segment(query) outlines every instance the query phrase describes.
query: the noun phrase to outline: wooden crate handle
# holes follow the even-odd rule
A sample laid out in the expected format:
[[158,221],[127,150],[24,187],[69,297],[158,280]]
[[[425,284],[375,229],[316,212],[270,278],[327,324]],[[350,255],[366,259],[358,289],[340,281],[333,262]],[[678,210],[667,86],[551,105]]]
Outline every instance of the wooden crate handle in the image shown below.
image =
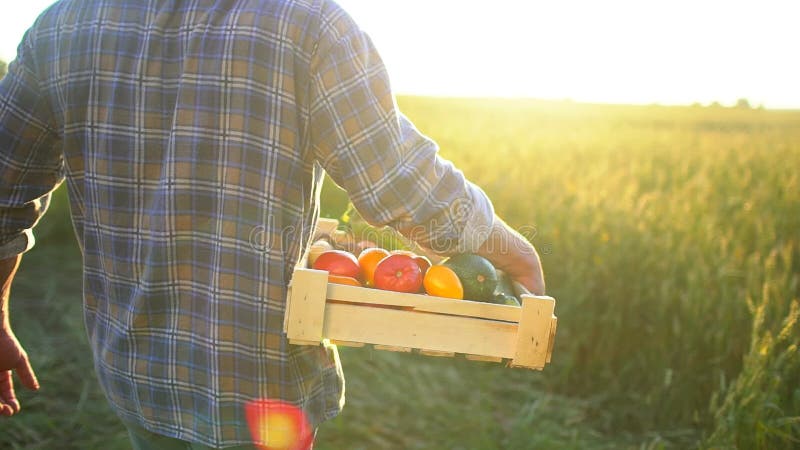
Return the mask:
[[308,269],[309,270],[296,270],[291,283],[291,287],[286,309],[285,326],[287,337],[294,344],[319,344],[323,338],[323,329],[327,292],[328,272]]
[[[551,361],[554,345],[557,327],[557,317],[553,313],[549,326],[549,338],[546,357],[546,363],[550,363]],[[524,297],[530,296],[531,297],[541,298],[543,297],[532,295],[525,286],[518,282],[514,281],[513,286],[519,296]],[[543,298],[549,298],[548,296]]]
[[547,362],[547,354],[550,347],[552,318],[556,301],[552,297],[522,295],[522,312],[518,329],[515,355],[511,363],[511,367],[524,367],[542,370]]

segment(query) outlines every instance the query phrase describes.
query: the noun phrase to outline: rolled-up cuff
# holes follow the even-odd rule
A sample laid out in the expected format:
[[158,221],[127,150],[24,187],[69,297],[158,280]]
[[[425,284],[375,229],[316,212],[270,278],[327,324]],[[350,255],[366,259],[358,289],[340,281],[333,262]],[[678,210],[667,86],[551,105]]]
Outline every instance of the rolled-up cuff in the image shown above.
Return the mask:
[[34,235],[31,229],[27,229],[9,241],[4,244],[0,245],[0,259],[7,259],[23,253],[31,249],[35,243]]
[[466,218],[462,234],[457,247],[457,253],[468,253],[475,252],[484,244],[492,230],[494,223],[494,211],[492,203],[483,191],[474,184],[470,184],[470,202],[472,206],[469,214]]

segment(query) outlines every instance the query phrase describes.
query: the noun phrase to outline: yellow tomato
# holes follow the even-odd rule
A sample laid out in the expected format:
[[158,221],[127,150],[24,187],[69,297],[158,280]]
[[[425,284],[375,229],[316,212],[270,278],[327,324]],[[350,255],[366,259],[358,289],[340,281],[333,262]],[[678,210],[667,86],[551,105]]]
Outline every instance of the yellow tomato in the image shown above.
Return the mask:
[[457,299],[463,299],[464,292],[462,284],[455,272],[448,267],[440,265],[433,265],[427,271],[424,278],[423,283],[425,290],[429,295]]

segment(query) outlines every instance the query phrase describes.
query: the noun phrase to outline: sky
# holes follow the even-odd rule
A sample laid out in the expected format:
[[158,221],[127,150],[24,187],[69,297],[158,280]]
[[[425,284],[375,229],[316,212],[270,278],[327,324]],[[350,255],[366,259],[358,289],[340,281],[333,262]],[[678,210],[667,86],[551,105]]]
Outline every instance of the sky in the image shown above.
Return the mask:
[[[800,108],[800,62],[797,46],[800,41],[800,3],[796,0],[673,0],[669,1],[633,0],[578,1],[574,0],[338,0],[371,37],[386,64],[396,93],[422,95],[527,97],[608,103],[661,104],[723,103],[728,106],[745,97],[753,104],[773,108]],[[24,31],[52,0],[8,1],[0,18],[0,59],[11,60]]]

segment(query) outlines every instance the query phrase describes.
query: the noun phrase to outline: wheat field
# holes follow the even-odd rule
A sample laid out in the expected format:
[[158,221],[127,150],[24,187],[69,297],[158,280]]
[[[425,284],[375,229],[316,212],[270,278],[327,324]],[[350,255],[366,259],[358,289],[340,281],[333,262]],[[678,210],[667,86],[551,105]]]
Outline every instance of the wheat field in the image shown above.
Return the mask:
[[[800,446],[800,112],[736,108],[595,105],[527,100],[452,99],[400,97],[399,105],[423,133],[438,141],[442,152],[489,194],[499,215],[525,233],[541,252],[550,295],[557,299],[558,333],[552,363],[542,372],[505,368],[497,364],[348,348],[341,350],[347,382],[347,404],[341,416],[321,426],[316,449],[635,449],[684,448],[788,449]],[[37,231],[39,245],[26,256],[12,295],[13,320],[39,374],[42,390],[36,394],[20,392],[24,412],[0,423],[0,448],[128,449],[124,430],[108,409],[95,382],[80,315],[80,260],[68,220],[62,190]],[[345,195],[329,184],[323,191],[323,215],[339,217],[348,203]]]

